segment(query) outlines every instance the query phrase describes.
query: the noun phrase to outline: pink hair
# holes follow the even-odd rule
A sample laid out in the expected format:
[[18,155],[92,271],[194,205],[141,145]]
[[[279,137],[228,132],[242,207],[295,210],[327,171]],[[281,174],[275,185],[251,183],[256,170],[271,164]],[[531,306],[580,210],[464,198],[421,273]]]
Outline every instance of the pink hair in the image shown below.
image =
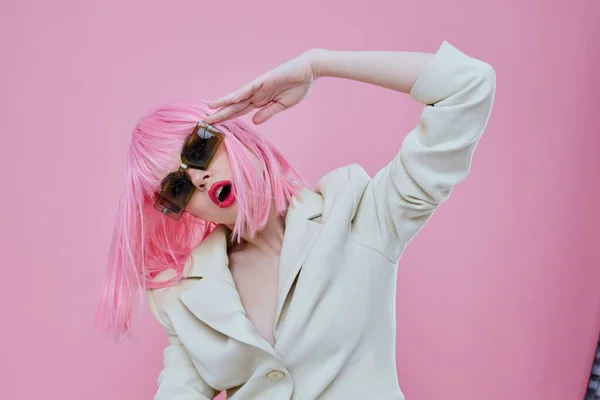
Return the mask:
[[[149,113],[139,121],[133,132],[126,163],[126,178],[118,207],[109,254],[107,272],[96,319],[102,326],[124,337],[131,329],[133,309],[136,297],[144,289],[168,287],[180,281],[183,277],[185,263],[191,252],[216,226],[213,222],[201,220],[187,213],[177,222],[155,210],[153,206],[160,183],[160,175],[165,176],[173,164],[173,157],[180,153],[185,139],[192,132],[198,121],[211,112],[204,101],[193,101],[165,105]],[[278,215],[283,214],[292,198],[304,184],[295,171],[277,149],[247,124],[237,118],[214,126],[225,134],[224,144],[229,156],[232,172],[233,188],[238,204],[239,212],[232,234],[233,240],[240,240],[241,234],[253,236],[265,226],[273,206]],[[173,269],[177,275],[172,279],[161,283],[153,279],[165,269]],[[261,169],[256,166],[257,158]]]

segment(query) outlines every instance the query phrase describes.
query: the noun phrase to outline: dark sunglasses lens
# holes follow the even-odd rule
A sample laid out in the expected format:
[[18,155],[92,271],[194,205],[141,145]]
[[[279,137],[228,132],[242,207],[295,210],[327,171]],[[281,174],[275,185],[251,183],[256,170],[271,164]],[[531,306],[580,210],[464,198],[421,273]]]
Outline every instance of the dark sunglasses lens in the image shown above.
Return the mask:
[[219,138],[205,128],[200,127],[197,132],[198,133],[191,136],[182,154],[185,159],[192,165],[199,168],[204,169],[218,146],[220,142]]
[[177,219],[183,212],[194,192],[194,187],[190,180],[182,174],[178,173],[169,175],[163,182],[161,192],[154,207],[161,212]]

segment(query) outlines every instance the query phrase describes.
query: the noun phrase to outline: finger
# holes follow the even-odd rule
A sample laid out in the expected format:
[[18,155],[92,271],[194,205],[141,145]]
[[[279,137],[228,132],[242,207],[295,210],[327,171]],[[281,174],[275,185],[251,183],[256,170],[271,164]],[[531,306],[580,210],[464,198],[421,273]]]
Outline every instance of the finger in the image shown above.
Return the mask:
[[220,98],[210,101],[207,103],[209,107],[210,108],[214,109],[223,107],[228,105],[232,103],[232,100],[235,95],[237,91],[233,91],[235,92],[231,92],[224,96]]
[[255,124],[258,125],[266,121],[275,115],[287,109],[282,103],[274,102],[261,109],[254,115],[252,119]]
[[224,107],[220,109],[214,113],[209,115],[204,118],[204,122],[211,124],[219,122],[242,110],[250,104],[250,100],[244,100],[243,102],[232,104]]
[[252,93],[262,86],[262,81],[261,77],[259,77],[249,83],[234,91],[222,97],[212,101],[208,102],[208,106],[213,109],[223,107],[234,103],[238,103],[246,99],[252,95]]
[[256,108],[257,107],[253,104],[249,104],[247,107],[231,115],[225,119],[219,122],[222,122],[236,118],[244,115],[247,114]]
[[248,98],[254,93],[262,87],[263,84],[262,77],[257,78],[240,89],[238,93],[233,97],[233,102],[239,102]]

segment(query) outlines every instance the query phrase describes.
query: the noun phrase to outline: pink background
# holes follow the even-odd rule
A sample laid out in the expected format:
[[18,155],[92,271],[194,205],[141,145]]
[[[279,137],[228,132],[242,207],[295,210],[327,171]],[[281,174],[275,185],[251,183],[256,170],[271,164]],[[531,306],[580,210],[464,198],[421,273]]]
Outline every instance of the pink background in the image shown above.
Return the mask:
[[[139,115],[162,101],[188,96],[216,97],[309,48],[435,51],[444,39],[495,66],[498,82],[496,105],[487,131],[477,149],[471,174],[410,246],[402,260],[398,283],[398,374],[408,400],[566,400],[583,398],[600,326],[600,274],[597,249],[600,195],[598,73],[599,1],[563,2],[543,0],[490,2],[470,0],[412,2],[390,1],[212,1],[4,1],[0,2],[0,115],[3,218],[0,226],[3,273],[0,379],[4,399],[142,400],[153,397],[166,337],[145,308],[138,322],[135,342],[117,345],[93,332],[92,318],[102,280],[130,132]],[[306,102],[261,127],[311,183],[334,167],[357,161],[373,173],[393,156],[407,130],[417,121],[421,107],[403,95],[348,81],[319,81]],[[372,134],[367,147],[360,137],[367,123]]]

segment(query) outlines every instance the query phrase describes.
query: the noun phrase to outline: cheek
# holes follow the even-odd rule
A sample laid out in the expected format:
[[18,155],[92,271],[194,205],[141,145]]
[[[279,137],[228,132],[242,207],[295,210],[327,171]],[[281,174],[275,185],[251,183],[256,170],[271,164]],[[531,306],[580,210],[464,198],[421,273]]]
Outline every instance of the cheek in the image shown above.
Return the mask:
[[212,210],[211,203],[212,203],[206,194],[200,192],[196,192],[193,196],[186,208],[186,212],[187,212],[197,217],[202,219],[206,219],[210,220],[210,214],[215,211]]
[[231,169],[229,157],[227,152],[223,146],[218,151],[213,160],[209,169],[213,171],[217,175],[221,178],[231,178]]

